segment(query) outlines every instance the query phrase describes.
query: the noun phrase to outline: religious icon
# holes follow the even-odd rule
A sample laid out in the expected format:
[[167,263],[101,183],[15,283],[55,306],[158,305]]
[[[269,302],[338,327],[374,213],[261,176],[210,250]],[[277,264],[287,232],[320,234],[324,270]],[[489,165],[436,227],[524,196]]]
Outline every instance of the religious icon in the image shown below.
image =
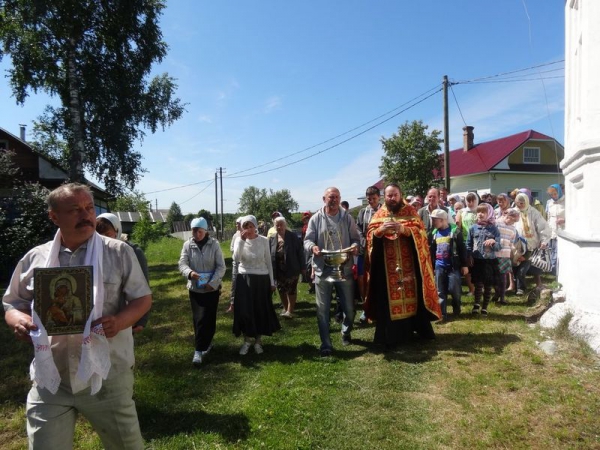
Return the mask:
[[92,295],[93,266],[75,266],[71,267],[34,268],[34,308],[49,335],[77,334],[83,333],[84,327],[93,306]]

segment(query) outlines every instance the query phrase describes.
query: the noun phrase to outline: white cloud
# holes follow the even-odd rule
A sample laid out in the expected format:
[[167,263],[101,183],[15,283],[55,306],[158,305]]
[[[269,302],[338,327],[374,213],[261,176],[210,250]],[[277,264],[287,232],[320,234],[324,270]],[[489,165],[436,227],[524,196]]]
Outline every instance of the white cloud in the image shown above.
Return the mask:
[[197,120],[199,121],[197,122],[212,124],[213,122],[211,117],[207,115],[200,115]]
[[263,109],[264,113],[268,114],[276,110],[280,109],[280,108],[282,104],[282,99],[278,96],[272,96],[265,101],[265,105]]

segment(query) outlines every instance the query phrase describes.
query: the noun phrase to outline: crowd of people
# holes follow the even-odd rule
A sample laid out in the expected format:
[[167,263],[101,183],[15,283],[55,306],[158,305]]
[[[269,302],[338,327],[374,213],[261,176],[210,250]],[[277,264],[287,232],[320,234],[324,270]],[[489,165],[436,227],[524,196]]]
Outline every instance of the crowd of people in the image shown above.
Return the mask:
[[[495,195],[470,192],[463,196],[432,187],[425,197],[404,195],[399,184],[386,185],[382,203],[379,189],[373,185],[366,189],[367,205],[359,211],[356,221],[345,206],[338,188],[329,186],[322,195],[323,205],[316,213],[303,212],[301,237],[290,230],[282,213],[273,212],[271,229],[251,215],[238,218],[232,242],[232,284],[227,311],[233,313],[232,334],[242,338],[239,355],[264,353],[263,338],[281,330],[280,319],[294,320],[299,280],[309,283],[309,292],[315,294],[320,357],[329,357],[334,351],[330,322],[332,301],[336,299],[341,345],[351,345],[358,301],[362,302],[361,324],[374,323],[374,343],[388,350],[413,339],[435,339],[433,322],[449,320],[449,304],[455,317],[462,313],[462,281],[473,298],[472,314],[487,315],[490,304],[506,305],[506,294],[512,290],[518,297],[527,293],[526,275],[533,275],[537,287],[542,286],[541,271],[531,261],[536,248],[546,250],[550,256],[549,272],[557,274],[557,234],[565,225],[564,187],[555,183],[548,188],[549,199],[545,207],[525,188]],[[145,257],[140,248],[124,240],[120,220],[110,212],[97,216],[89,187],[71,182],[52,191],[48,198],[49,218],[59,227],[54,240],[31,250],[19,262],[3,298],[6,322],[19,340],[33,342],[35,358],[30,369],[33,384],[27,399],[27,426],[30,448],[71,448],[75,421],[78,411],[88,418],[107,448],[143,448],[133,396],[133,334],[145,328],[152,300]],[[192,236],[184,242],[177,267],[185,279],[191,307],[194,336],[193,365],[200,366],[213,346],[222,281],[227,269],[219,242],[209,235],[208,221],[201,217],[191,220]],[[93,266],[93,308],[88,318],[78,317],[78,322],[86,322],[83,334],[49,335],[36,311],[33,285],[35,268]],[[51,308],[60,308],[68,289],[56,281]],[[278,316],[272,299],[277,291],[282,309]]]

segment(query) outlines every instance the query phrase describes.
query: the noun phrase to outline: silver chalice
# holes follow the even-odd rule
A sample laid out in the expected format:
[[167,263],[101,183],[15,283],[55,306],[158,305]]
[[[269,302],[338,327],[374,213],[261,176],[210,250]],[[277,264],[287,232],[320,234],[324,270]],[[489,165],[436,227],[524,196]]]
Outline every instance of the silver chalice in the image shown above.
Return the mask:
[[330,282],[345,281],[346,279],[343,274],[343,270],[342,267],[347,261],[349,259],[351,248],[345,248],[347,249],[335,250],[322,250],[321,253],[324,259],[325,265],[332,268],[332,272],[324,281]]

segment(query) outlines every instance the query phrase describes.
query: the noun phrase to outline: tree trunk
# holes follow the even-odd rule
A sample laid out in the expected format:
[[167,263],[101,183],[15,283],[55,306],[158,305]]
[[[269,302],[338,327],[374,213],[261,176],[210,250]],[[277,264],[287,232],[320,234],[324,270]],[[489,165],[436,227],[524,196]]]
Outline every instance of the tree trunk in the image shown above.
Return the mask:
[[76,54],[76,41],[72,37],[69,41],[68,62],[67,61],[68,72],[69,98],[69,111],[71,119],[72,133],[72,141],[70,147],[71,153],[69,161],[69,177],[71,182],[84,182],[83,165],[83,161],[85,154],[85,149],[83,127],[81,119],[83,115],[81,109],[79,87],[79,77],[77,71],[77,64],[75,60]]

